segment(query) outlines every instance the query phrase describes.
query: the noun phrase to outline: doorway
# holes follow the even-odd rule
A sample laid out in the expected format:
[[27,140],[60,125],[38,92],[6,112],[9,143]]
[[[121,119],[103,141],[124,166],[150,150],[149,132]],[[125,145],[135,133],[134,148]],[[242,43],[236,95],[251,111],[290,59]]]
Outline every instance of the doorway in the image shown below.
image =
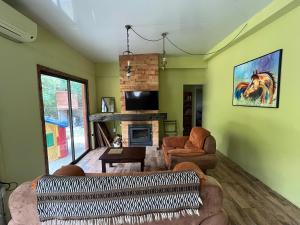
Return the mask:
[[183,133],[184,137],[189,135],[192,128],[193,127],[200,127],[202,126],[202,122],[203,100],[203,85],[184,85],[183,90]]
[[61,167],[78,161],[89,149],[89,144],[88,135],[89,131],[88,122],[88,108],[87,81],[67,74],[44,67],[38,65],[38,75],[40,91],[41,114],[44,138],[46,170],[48,174],[51,174]]

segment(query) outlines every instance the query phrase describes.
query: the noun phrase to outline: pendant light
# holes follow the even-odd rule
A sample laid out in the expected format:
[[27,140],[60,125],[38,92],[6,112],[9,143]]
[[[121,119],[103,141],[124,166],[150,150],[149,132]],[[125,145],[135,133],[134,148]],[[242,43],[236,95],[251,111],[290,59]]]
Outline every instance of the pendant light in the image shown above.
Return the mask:
[[[129,38],[129,30],[133,27],[130,25],[125,25],[126,30],[127,34],[127,50],[123,52],[123,55],[132,55],[134,54],[130,51]],[[132,68],[130,59],[128,57],[127,65],[125,70],[126,74],[127,77],[130,78],[132,73]]]
[[163,32],[165,33],[162,33],[163,45],[162,57],[161,64],[161,69],[164,70],[165,70],[165,69],[167,65],[167,61],[165,47],[165,40],[168,33],[167,32]]

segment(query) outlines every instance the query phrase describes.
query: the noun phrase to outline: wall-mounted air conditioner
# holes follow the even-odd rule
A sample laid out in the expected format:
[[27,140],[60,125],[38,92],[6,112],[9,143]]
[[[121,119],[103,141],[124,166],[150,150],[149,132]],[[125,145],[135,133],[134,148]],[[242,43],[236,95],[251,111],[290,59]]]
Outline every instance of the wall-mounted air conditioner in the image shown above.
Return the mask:
[[0,1],[0,35],[14,41],[19,42],[31,42],[35,40],[37,36],[37,24],[32,21],[1,0]]

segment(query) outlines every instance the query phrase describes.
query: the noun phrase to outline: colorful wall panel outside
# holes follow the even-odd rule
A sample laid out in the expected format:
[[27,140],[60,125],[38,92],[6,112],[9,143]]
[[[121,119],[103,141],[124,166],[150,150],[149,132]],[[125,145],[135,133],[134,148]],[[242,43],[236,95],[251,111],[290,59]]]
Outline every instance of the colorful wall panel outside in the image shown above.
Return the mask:
[[58,125],[56,124],[49,123],[45,123],[46,125],[46,138],[47,144],[48,158],[49,162],[54,161],[60,158],[64,158],[68,154],[68,150],[66,134],[66,128]]

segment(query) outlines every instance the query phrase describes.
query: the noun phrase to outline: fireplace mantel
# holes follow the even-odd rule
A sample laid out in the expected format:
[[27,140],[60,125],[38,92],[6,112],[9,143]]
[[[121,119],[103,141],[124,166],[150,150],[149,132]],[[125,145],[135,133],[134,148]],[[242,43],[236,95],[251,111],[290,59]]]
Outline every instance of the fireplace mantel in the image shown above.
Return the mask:
[[129,113],[100,113],[98,114],[93,114],[89,116],[89,120],[92,122],[97,122],[116,121],[156,121],[167,120],[167,113],[145,113],[141,114]]

